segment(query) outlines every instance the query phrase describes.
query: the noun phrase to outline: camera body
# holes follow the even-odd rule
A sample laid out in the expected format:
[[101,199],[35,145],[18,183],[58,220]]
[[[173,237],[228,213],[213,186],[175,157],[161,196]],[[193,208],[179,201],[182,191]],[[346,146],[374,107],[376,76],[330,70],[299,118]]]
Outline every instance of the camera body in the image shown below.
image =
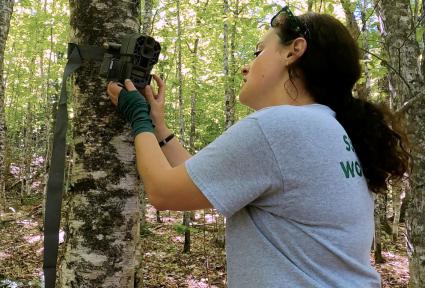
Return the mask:
[[158,61],[161,48],[160,44],[153,38],[147,35],[135,34],[130,34],[121,39],[121,43],[105,43],[104,47],[106,51],[104,55],[100,70],[100,76],[107,78],[108,81],[116,81],[124,84],[124,79],[131,79],[135,86],[139,89],[143,88],[150,83],[151,79],[150,73],[153,67]]

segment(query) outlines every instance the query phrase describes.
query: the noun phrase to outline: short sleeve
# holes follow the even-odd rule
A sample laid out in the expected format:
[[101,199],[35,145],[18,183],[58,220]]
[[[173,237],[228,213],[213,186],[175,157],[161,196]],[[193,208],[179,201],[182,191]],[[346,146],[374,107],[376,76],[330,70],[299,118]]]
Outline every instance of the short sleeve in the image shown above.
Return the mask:
[[252,203],[264,193],[282,188],[282,176],[277,162],[273,152],[260,126],[255,118],[245,118],[231,127],[218,138],[184,163],[192,180],[214,207],[224,216],[229,217],[242,208]]

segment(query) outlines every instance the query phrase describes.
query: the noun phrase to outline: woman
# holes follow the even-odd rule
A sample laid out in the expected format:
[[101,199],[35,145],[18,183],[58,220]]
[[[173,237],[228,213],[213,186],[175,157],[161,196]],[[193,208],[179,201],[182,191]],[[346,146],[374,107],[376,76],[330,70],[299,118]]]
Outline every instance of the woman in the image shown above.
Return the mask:
[[[139,94],[129,80],[125,82],[126,91],[113,82],[108,85],[108,93],[120,112],[130,121],[135,135],[137,165],[151,203],[159,210],[189,210],[213,207],[227,217],[226,244],[229,287],[380,287],[380,277],[370,264],[370,252],[374,231],[372,192],[381,192],[386,189],[386,181],[400,179],[408,168],[409,158],[402,145],[403,133],[390,124],[391,114],[365,101],[353,98],[351,91],[360,74],[358,48],[346,28],[332,16],[310,13],[296,17],[285,7],[272,19],[272,27],[260,43],[252,64],[243,69],[244,83],[239,96],[240,102],[257,111],[238,122],[217,139],[193,157],[184,149],[166,126],[164,118],[164,85],[160,77],[154,76],[159,88],[157,96],[148,85],[143,92],[148,102]],[[152,125],[147,102],[151,105],[151,116],[156,128]]]

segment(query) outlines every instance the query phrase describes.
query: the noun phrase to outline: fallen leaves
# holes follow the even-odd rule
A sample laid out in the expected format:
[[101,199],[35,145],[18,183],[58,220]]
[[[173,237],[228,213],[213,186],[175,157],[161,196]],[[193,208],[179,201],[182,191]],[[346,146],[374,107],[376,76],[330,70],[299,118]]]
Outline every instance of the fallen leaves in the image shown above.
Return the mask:
[[[183,217],[183,212],[162,212],[162,223],[156,223],[156,211],[148,204],[147,216],[147,225],[141,231],[144,288],[226,288],[225,250],[214,245],[218,228],[216,220],[218,215],[211,210],[206,210],[205,218],[202,211],[197,211],[191,230],[191,253],[183,253],[184,235],[181,225]],[[0,223],[0,287],[40,287],[40,277],[42,268],[42,233],[39,228],[42,221],[42,213],[34,213],[34,205],[39,210],[39,203],[20,207],[12,217]],[[405,228],[401,227],[400,236],[396,244],[392,243],[386,238],[383,242],[383,253],[386,263],[375,265],[382,278],[383,288],[407,288],[409,279],[408,263],[403,232]]]

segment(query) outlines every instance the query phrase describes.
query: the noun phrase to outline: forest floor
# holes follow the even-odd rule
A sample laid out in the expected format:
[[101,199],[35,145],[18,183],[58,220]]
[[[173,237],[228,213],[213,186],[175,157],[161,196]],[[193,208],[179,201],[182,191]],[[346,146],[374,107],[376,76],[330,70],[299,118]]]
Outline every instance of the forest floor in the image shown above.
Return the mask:
[[[191,249],[189,253],[183,253],[184,239],[184,226],[181,225],[183,213],[179,212],[161,212],[161,223],[157,222],[155,210],[148,205],[147,217],[147,224],[141,233],[143,256],[143,279],[145,288],[174,287],[201,288],[217,288],[226,287],[225,254],[221,241],[217,239],[217,230],[223,231],[223,224],[217,224],[218,214],[213,214],[213,210],[198,211],[194,213],[193,229],[191,227]],[[28,198],[23,205],[9,201],[9,207],[14,207],[6,214],[0,215],[0,288],[41,287],[40,276],[42,272],[42,237],[41,224],[42,220],[41,205],[42,198],[37,196],[32,198]],[[400,237],[396,243],[391,243],[388,237],[383,232],[383,256],[387,262],[380,264],[374,265],[381,274],[383,284],[383,288],[392,287],[407,287],[409,279],[408,262],[406,253],[404,235],[404,228],[400,226]]]

